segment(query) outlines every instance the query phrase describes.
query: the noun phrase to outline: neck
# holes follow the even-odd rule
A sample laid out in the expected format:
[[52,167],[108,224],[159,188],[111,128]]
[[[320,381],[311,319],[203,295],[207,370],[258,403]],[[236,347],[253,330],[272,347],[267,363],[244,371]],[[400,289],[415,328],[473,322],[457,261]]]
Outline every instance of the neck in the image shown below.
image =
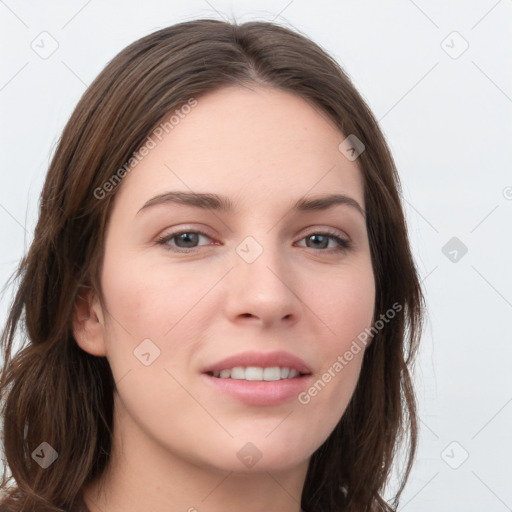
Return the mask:
[[204,512],[224,512],[228,510],[243,510],[247,512],[300,512],[301,495],[306,475],[308,460],[291,469],[275,471],[271,469],[257,471],[253,469],[242,472],[217,468],[189,460],[183,455],[172,453],[141,432],[132,424],[127,427],[126,423],[121,431],[115,429],[111,455],[108,466],[102,475],[83,488],[83,499],[90,512],[139,512],[144,509],[153,512]]

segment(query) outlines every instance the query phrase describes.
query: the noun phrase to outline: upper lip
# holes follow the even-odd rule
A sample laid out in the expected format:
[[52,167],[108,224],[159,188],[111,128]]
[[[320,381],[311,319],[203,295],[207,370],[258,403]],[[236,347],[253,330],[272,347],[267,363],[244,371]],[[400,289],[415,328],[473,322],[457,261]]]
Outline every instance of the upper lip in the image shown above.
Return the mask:
[[220,371],[237,367],[285,367],[293,369],[302,374],[310,374],[311,370],[305,362],[300,358],[294,355],[284,351],[277,351],[264,353],[255,351],[249,351],[231,356],[205,367],[201,372],[206,373]]

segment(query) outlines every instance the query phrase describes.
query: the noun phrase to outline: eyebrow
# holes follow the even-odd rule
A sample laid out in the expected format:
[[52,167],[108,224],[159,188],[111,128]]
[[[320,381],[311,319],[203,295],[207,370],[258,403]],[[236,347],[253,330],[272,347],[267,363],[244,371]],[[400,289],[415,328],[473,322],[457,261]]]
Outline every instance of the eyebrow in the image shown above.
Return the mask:
[[[172,203],[206,209],[229,213],[235,211],[235,206],[231,199],[225,196],[211,193],[200,193],[180,191],[170,191],[158,195],[148,200],[137,213],[137,215],[143,211],[154,206],[168,203]],[[304,197],[300,198],[292,205],[292,209],[299,212],[320,211],[326,210],[337,205],[346,205],[356,210],[366,219],[366,212],[356,200],[348,196],[341,194],[329,194],[315,197]]]

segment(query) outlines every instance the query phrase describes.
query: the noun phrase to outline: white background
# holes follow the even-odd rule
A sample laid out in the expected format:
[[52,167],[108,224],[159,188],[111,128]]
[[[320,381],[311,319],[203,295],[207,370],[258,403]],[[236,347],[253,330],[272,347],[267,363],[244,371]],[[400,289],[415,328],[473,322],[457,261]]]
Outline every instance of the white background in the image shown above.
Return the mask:
[[[328,51],[343,66],[379,120],[393,152],[400,173],[411,241],[428,302],[429,317],[415,374],[421,422],[420,446],[417,460],[401,503],[399,511],[501,512],[512,509],[512,338],[510,326],[512,317],[512,173],[510,168],[512,131],[512,0],[480,0],[448,2],[418,0],[366,1],[291,0],[238,2],[195,0],[190,2],[147,0],[143,2],[83,0],[29,2],[0,0],[0,97],[1,113],[0,228],[1,232],[0,281],[3,286],[28,247],[35,227],[39,195],[51,156],[61,132],[80,96],[109,60],[129,43],[155,30],[182,21],[203,17],[270,20],[300,30]],[[453,236],[469,249],[463,257],[459,247],[455,263],[441,250]],[[59,44],[57,50],[44,60],[31,48],[45,38],[45,48],[51,48],[51,40],[44,30]],[[12,291],[2,297],[0,314],[3,322]]]

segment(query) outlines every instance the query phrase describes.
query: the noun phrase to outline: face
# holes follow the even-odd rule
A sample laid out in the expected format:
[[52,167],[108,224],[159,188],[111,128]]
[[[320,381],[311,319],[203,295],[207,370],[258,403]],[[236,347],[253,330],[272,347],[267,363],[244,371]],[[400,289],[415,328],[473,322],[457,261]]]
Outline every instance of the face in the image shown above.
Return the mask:
[[[358,335],[371,325],[375,295],[374,280],[364,214],[364,182],[356,161],[349,161],[337,148],[346,137],[324,115],[298,96],[275,89],[230,87],[197,98],[198,104],[159,140],[120,184],[108,226],[101,280],[107,310],[94,303],[98,324],[96,335],[81,347],[108,358],[117,386],[115,400],[116,428],[124,433],[124,442],[135,444],[142,439],[172,457],[229,471],[282,470],[305,463],[330,434],[346,410],[359,376],[365,347],[344,358]],[[346,197],[325,207],[307,208],[307,202],[335,194]],[[194,199],[191,194],[210,194],[209,199]]]

